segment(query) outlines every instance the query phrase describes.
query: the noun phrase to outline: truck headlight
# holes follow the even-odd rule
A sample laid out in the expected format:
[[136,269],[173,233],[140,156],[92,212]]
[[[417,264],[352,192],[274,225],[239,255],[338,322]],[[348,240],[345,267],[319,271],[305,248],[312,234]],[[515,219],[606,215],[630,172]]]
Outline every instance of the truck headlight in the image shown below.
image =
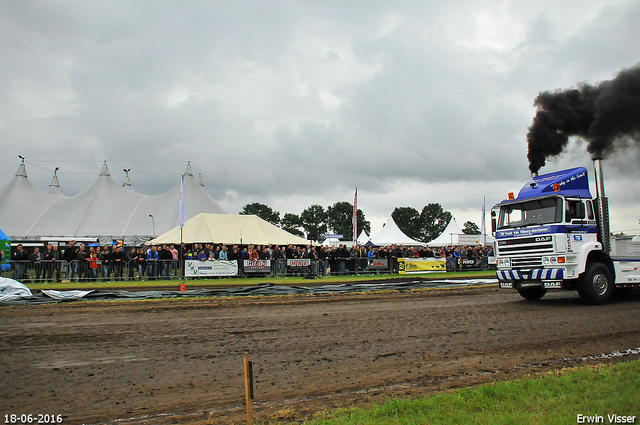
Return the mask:
[[500,267],[510,267],[510,260],[507,258],[503,259],[499,259],[497,264],[499,268]]
[[566,261],[566,257],[562,256],[557,257],[555,256],[545,256],[543,257],[542,258],[542,264],[545,265],[549,265],[564,264]]

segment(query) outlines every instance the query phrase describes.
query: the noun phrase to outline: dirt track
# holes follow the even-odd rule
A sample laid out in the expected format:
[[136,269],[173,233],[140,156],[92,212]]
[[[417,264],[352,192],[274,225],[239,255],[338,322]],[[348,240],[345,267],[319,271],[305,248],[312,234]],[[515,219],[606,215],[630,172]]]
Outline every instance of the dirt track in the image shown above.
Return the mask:
[[[551,292],[537,304],[523,301],[515,292],[486,288],[420,291],[406,293],[139,302],[92,303],[0,308],[0,414],[64,414],[64,424],[97,423],[129,418],[126,423],[244,422],[243,353],[248,352],[254,364],[256,418],[266,420],[291,411],[303,416],[334,406],[363,405],[371,401],[382,401],[386,396],[424,393],[589,362],[612,361],[604,359],[586,360],[582,357],[640,348],[640,299],[616,300],[605,306],[584,306],[574,292]],[[638,358],[633,354],[612,360]]]

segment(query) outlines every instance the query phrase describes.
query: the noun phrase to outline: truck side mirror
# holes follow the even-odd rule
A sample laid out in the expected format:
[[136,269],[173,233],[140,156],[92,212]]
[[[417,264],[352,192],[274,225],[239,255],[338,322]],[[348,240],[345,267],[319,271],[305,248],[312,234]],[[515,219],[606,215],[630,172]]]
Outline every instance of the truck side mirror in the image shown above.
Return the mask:
[[492,233],[495,234],[497,228],[496,215],[496,211],[494,210],[492,210],[490,214],[491,216],[491,223]]

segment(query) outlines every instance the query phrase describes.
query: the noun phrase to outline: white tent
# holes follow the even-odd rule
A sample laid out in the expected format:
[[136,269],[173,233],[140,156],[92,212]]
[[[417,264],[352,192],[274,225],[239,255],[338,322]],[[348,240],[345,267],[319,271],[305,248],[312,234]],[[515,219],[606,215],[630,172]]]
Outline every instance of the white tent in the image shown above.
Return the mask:
[[458,244],[458,235],[462,234],[462,231],[455,220],[455,218],[451,218],[451,219],[444,231],[436,238],[433,240],[428,242],[428,246],[441,246],[454,245]]
[[28,179],[26,168],[23,162],[19,167],[13,179],[0,192],[0,222],[4,231],[11,240],[18,240],[28,233],[29,230],[50,205],[62,198],[59,194],[51,193],[47,193],[34,186]]
[[404,234],[398,227],[392,217],[390,216],[380,232],[375,236],[370,239],[372,244],[379,246],[395,245],[416,246],[424,246],[424,243],[413,239]]
[[[310,244],[308,240],[294,235],[254,215],[241,215],[201,213],[186,221],[182,231],[182,242],[187,244],[196,243],[221,243],[227,245],[239,244],[282,245],[294,244],[299,245],[305,245]],[[150,245],[179,244],[181,240],[180,227],[178,226],[146,243]]]
[[370,239],[369,234],[368,236],[364,230],[363,230],[358,237],[357,240],[358,245],[365,245],[368,241],[369,243]]
[[[8,236],[14,241],[33,241],[62,240],[70,238],[94,238],[108,244],[114,239],[124,239],[126,244],[137,244],[167,231],[179,224],[179,206],[180,182],[167,192],[153,197],[134,192],[127,174],[124,185],[120,185],[113,180],[105,161],[98,179],[89,189],[75,196],[66,197],[61,190],[56,173],[47,191],[39,190],[28,180],[24,163],[19,168],[13,180],[0,193],[0,222]],[[202,212],[221,214],[228,214],[208,193],[201,181],[195,180],[189,163],[184,175],[185,218],[190,218]]]
[[486,236],[487,245],[493,243],[494,239],[489,235],[484,235],[480,234],[476,235],[467,235],[463,233],[453,217],[443,232],[435,239],[426,244],[430,246],[438,246],[440,247],[450,245],[483,245]]

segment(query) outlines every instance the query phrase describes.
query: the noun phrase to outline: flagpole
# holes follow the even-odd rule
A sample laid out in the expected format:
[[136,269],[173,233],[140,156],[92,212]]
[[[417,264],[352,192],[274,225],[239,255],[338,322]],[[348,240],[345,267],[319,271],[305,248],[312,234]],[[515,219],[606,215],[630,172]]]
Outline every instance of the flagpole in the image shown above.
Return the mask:
[[179,215],[180,237],[180,254],[179,263],[181,271],[181,280],[184,280],[185,272],[185,268],[183,262],[184,259],[183,254],[183,229],[185,222],[184,199],[184,174],[181,177],[180,202],[179,200]]
[[486,225],[485,220],[486,200],[486,196],[483,197],[482,217],[482,222],[483,242],[483,250],[485,246],[486,248]]
[[353,229],[352,241],[356,248],[357,248],[357,187],[356,187],[354,199],[353,213],[352,217]]

